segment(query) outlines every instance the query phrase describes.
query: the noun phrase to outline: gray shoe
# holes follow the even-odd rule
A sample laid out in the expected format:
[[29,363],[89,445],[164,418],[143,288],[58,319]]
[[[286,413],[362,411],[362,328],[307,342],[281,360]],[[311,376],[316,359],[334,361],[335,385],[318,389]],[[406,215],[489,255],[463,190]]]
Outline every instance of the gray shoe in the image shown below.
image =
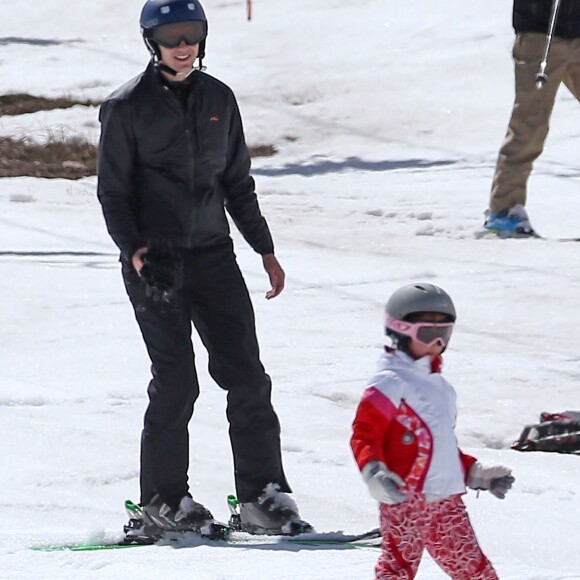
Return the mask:
[[275,484],[269,484],[262,495],[255,502],[239,503],[239,513],[242,530],[254,534],[277,535],[295,535],[314,531],[312,526],[300,517],[296,503],[285,493],[279,491],[279,486]]
[[125,535],[122,541],[125,544],[152,544],[156,542],[161,538],[163,531],[155,525],[150,523],[147,525],[142,517],[140,518],[130,518],[127,524],[122,527]]
[[190,496],[183,497],[176,511],[162,500],[159,495],[155,495],[149,504],[143,507],[143,519],[145,524],[151,524],[156,526],[162,531],[193,532],[203,533],[206,528],[215,521],[210,511],[203,505],[194,501]]
[[159,540],[163,532],[157,526],[150,523],[146,524],[144,520],[144,515],[141,507],[130,500],[125,500],[125,508],[129,519],[127,524],[123,528],[125,535],[122,541],[125,544],[152,544]]

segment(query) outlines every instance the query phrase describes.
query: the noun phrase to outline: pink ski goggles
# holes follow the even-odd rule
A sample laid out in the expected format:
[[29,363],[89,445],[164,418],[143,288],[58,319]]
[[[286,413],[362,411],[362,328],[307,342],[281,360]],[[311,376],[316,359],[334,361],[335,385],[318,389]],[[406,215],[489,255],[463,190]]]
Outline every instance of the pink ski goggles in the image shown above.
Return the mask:
[[439,343],[443,346],[447,345],[451,337],[454,326],[453,322],[436,323],[434,322],[418,322],[414,323],[397,320],[388,316],[387,321],[387,327],[392,330],[409,337],[422,343],[429,346],[435,343]]

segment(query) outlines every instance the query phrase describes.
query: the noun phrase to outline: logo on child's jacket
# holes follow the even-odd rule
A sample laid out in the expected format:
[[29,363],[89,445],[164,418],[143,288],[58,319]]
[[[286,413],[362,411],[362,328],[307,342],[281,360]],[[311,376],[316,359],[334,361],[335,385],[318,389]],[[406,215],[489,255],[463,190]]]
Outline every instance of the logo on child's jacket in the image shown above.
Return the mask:
[[220,121],[220,117],[218,116],[211,116],[209,120],[211,121],[209,122],[218,122]]
[[410,445],[413,441],[414,440],[414,436],[412,432],[408,431],[403,434],[401,438],[401,442],[406,445]]

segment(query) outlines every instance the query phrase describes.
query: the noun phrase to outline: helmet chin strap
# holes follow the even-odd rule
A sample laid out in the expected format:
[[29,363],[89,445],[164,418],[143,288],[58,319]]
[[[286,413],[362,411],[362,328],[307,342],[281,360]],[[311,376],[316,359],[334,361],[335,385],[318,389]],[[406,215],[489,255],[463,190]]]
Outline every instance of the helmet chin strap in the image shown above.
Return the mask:
[[190,70],[185,73],[180,72],[176,71],[164,63],[159,60],[158,58],[154,58],[154,63],[156,68],[160,71],[168,74],[174,77],[182,77],[186,79],[194,72],[197,70],[203,70],[206,68],[202,66],[201,61],[198,67],[193,66]]
[[152,57],[156,69],[173,77],[182,76],[186,79],[196,70],[205,70],[202,64],[202,59],[198,57],[199,59],[199,67],[192,66],[191,70],[186,73],[179,73],[161,61],[161,56],[159,48],[155,43],[148,39],[144,38],[144,42],[148,50]]
[[172,76],[177,76],[178,72],[161,62],[157,60],[155,60],[154,64],[156,69],[160,71],[168,74]]

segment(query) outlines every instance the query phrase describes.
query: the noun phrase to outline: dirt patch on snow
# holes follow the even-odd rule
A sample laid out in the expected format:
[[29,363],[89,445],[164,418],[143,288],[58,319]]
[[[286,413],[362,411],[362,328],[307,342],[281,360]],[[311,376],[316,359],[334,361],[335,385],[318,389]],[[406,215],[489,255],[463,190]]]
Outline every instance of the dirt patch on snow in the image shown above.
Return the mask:
[[[63,136],[50,136],[46,144],[40,144],[28,138],[0,137],[0,177],[10,177],[29,176],[34,177],[76,179],[97,174],[97,147],[79,136]],[[88,100],[80,100],[66,97],[56,98],[47,98],[21,93],[0,95],[0,115],[18,115],[35,112],[69,108],[77,105],[86,106],[99,106],[100,102]],[[277,154],[279,150],[273,145],[260,145],[249,147],[251,157],[269,157]]]
[[0,95],[0,116],[7,115],[17,115],[59,109],[66,109],[77,105],[88,106],[98,106],[100,102],[89,100],[81,100],[63,97],[61,98],[47,98],[21,93]]
[[54,178],[77,179],[96,174],[96,147],[82,138],[75,137],[56,139],[51,139],[45,144],[39,144],[26,139],[14,139],[5,137],[0,139],[0,177],[13,177],[26,176],[48,178]]
[[249,149],[250,155],[252,158],[261,157],[270,157],[275,155],[278,153],[278,149],[273,145],[259,145],[257,146],[250,146]]

